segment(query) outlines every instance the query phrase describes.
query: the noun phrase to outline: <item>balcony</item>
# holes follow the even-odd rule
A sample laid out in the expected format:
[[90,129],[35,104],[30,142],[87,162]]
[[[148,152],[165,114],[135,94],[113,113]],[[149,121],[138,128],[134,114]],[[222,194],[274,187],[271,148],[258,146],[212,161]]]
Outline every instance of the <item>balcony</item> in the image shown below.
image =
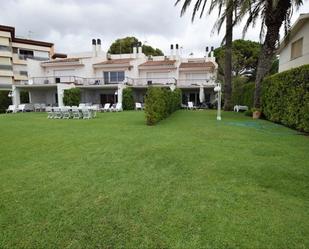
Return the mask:
[[202,86],[207,87],[215,87],[216,85],[215,80],[211,78],[212,79],[179,79],[177,82],[177,86],[180,87],[198,87]]
[[2,65],[4,64],[0,65],[0,70],[3,70],[12,71],[13,68],[12,65]]
[[35,56],[30,54],[18,54],[18,58],[21,60],[25,60],[29,59],[41,61],[46,61],[50,59],[48,58]]
[[0,56],[5,57],[12,57],[12,51],[11,47],[2,45],[0,45]]
[[176,79],[171,77],[172,78],[128,78],[128,84],[134,86],[142,86],[157,85],[162,86],[176,84],[177,82],[177,80]]
[[34,77],[26,81],[21,82],[21,84],[28,85],[37,85],[56,84],[60,83],[65,84],[69,84],[84,85],[89,86],[93,85],[94,86],[105,85],[109,85],[124,84],[125,81],[115,82],[108,82],[104,81],[104,78],[86,78],[75,76],[57,76],[55,77]]

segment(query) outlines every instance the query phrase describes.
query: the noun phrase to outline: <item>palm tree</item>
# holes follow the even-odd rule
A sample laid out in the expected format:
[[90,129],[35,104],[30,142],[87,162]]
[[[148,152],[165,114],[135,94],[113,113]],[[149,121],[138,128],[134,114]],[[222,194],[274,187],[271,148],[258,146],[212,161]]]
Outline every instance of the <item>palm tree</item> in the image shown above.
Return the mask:
[[[301,0],[243,0],[237,19],[241,20],[245,15],[249,13],[249,16],[246,22],[243,33],[245,33],[250,25],[254,26],[258,18],[262,18],[262,25],[260,35],[261,41],[265,34],[265,37],[259,57],[255,83],[254,106],[259,109],[261,105],[260,97],[261,93],[261,84],[263,79],[269,72],[271,68],[273,59],[276,53],[276,50],[278,46],[279,36],[281,26],[284,24],[285,32],[288,32],[290,25],[290,19],[293,13],[293,9],[299,7],[304,2]],[[265,33],[266,28],[266,35]]]
[[[210,0],[210,5],[208,13],[211,13],[214,8],[218,7],[219,11],[219,17],[214,27],[219,32],[221,29],[223,22],[226,21],[226,33],[224,38],[225,44],[225,57],[224,80],[224,110],[231,110],[232,108],[231,98],[232,94],[232,50],[233,26],[237,23],[233,21],[233,16],[234,10],[236,14],[238,0]],[[192,23],[199,11],[199,17],[201,18],[205,11],[207,0],[197,0],[193,6]],[[181,11],[181,16],[184,15],[188,8],[191,4],[193,0],[184,0]],[[183,0],[177,0],[175,5],[179,4]],[[221,10],[225,7],[225,11]]]

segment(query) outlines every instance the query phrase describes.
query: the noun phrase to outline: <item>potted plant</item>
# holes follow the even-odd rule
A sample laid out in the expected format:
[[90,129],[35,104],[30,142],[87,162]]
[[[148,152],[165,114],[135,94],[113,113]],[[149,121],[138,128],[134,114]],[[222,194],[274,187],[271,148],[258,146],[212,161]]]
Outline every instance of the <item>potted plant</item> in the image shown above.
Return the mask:
[[253,119],[259,119],[260,118],[262,113],[261,114],[261,109],[259,108],[252,108],[253,117],[252,115]]

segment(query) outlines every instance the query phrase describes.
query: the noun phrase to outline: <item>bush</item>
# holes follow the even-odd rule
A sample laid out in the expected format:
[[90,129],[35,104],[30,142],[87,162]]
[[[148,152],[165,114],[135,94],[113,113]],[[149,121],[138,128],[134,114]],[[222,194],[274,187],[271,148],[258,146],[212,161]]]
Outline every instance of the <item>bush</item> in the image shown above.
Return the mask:
[[182,94],[180,89],[175,89],[173,92],[166,88],[150,87],[147,91],[145,102],[145,107],[146,121],[147,125],[153,125],[169,116],[172,113],[180,108],[181,104],[181,100]]
[[232,83],[233,87],[232,94],[232,101],[233,105],[245,105],[249,107],[250,109],[253,105],[254,97],[254,90],[255,86],[253,82],[248,82],[248,79],[245,77],[235,77]]
[[244,112],[245,117],[246,116],[252,117],[253,113],[254,112],[250,109]]
[[134,110],[135,106],[133,95],[133,92],[132,88],[125,88],[123,91],[123,109],[126,110]]
[[265,78],[262,87],[262,111],[266,118],[274,122],[280,123],[292,128],[302,131],[309,132],[309,65],[306,65],[293,69]]
[[80,102],[81,97],[80,90],[79,88],[71,88],[73,89],[68,89],[64,90],[63,102],[65,106],[78,106]]
[[9,91],[0,91],[0,113],[4,113],[8,107],[8,106],[12,104],[12,101],[10,97],[8,97]]

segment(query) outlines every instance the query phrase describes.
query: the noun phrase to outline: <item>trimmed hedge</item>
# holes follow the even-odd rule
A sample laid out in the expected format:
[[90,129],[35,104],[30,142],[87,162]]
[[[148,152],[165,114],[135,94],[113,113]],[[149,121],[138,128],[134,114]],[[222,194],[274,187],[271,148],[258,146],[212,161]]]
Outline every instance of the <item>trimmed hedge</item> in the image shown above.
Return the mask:
[[4,113],[8,107],[8,106],[12,104],[12,100],[9,96],[8,98],[9,91],[0,91],[0,113]]
[[232,94],[232,101],[233,105],[245,105],[249,107],[249,108],[253,107],[254,97],[254,92],[255,86],[254,82],[248,82],[247,83],[248,79],[244,77],[237,77],[235,78],[234,78],[232,83],[233,87]]
[[268,120],[285,125],[292,128],[302,131],[309,132],[309,65],[305,65],[300,67],[279,73],[266,78],[263,82],[262,89],[262,112]]
[[123,109],[126,110],[134,110],[135,108],[135,104],[133,95],[133,91],[132,88],[127,88],[123,89]]
[[145,107],[146,121],[147,125],[153,125],[166,118],[172,113],[177,110],[181,108],[181,102],[182,94],[180,89],[176,89],[172,92],[170,89],[155,87],[150,87],[147,91],[145,101]]
[[78,106],[80,102],[81,96],[80,89],[78,88],[71,88],[73,89],[68,89],[64,90],[63,102],[65,106]]

